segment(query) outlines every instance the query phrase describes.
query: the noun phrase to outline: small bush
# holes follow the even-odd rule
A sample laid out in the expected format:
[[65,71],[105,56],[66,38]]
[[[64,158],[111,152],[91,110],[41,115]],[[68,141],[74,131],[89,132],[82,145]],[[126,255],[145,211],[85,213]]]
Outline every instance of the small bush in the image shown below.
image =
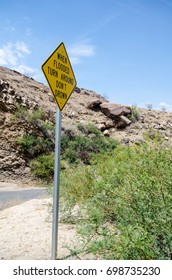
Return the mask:
[[54,145],[50,139],[46,137],[42,136],[37,136],[33,134],[29,134],[27,133],[23,135],[23,136],[16,140],[16,144],[20,145],[22,153],[26,156],[26,158],[30,159],[39,155],[43,153],[47,153],[48,150],[50,152],[54,147]]
[[19,104],[20,103],[15,103],[16,109],[16,110],[14,114],[16,118],[23,119],[27,119],[28,114],[28,110],[27,107],[25,107]]
[[42,108],[34,110],[33,110],[29,112],[28,117],[28,121],[34,123],[32,122],[36,122],[38,120],[45,120],[46,113],[45,112]]
[[131,113],[132,111],[130,118],[131,122],[135,122],[139,120],[140,118],[140,114],[138,109],[136,105],[133,105],[131,109]]
[[161,132],[151,128],[152,129],[150,129],[146,132],[144,136],[145,138],[148,142],[154,144],[152,145],[162,144],[164,141],[164,136]]
[[53,179],[54,169],[54,153],[49,154],[51,155],[41,155],[35,159],[33,159],[30,163],[31,170],[35,176],[40,177],[38,178],[49,180],[51,181]]
[[21,146],[21,149],[24,154],[30,154],[32,153],[32,149],[37,143],[37,139],[34,135],[30,134],[26,134],[24,135],[18,139],[16,141],[17,144]]
[[26,107],[22,106],[21,104],[15,103],[16,107],[15,116],[20,119],[24,119],[31,123],[34,123],[38,121],[36,120],[45,120],[46,114],[44,110],[42,108],[30,110]]
[[44,122],[42,125],[43,128],[47,130],[53,131],[54,134],[55,130],[55,125],[51,122],[46,121],[48,122]]

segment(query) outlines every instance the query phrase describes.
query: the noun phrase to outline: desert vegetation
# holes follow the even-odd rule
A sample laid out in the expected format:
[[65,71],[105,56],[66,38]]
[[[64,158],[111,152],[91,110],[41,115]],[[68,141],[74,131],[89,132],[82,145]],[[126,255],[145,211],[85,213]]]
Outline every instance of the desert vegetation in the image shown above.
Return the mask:
[[[113,139],[106,137],[91,124],[86,127],[79,124],[78,128],[81,134],[75,136],[69,135],[63,135],[61,141],[61,187],[60,185],[62,221],[76,223],[84,245],[84,249],[92,253],[99,259],[172,259],[172,183],[171,179],[172,169],[172,147],[163,147],[163,138],[161,134],[153,131],[148,131],[145,136],[146,142],[138,145],[128,146],[123,146]],[[54,152],[46,153],[43,148],[40,154],[30,160],[30,166],[34,174],[45,181],[52,182],[54,170]],[[17,142],[24,148],[29,150],[36,145],[34,137],[28,136]],[[73,215],[73,210],[77,208],[77,214]],[[27,142],[25,146],[22,141]]]
[[78,215],[78,228],[84,240],[88,250],[102,258],[109,259],[172,259],[172,233],[171,221],[172,209],[171,205],[172,201],[171,178],[172,170],[171,163],[172,149],[165,150],[145,145],[132,147],[124,147],[118,146],[111,155],[96,155],[92,160],[91,165],[82,167],[78,165],[75,169],[65,170],[61,175],[61,190],[62,196],[66,204],[66,209],[65,216],[68,209],[70,221],[71,219],[71,211],[78,204],[80,211]]

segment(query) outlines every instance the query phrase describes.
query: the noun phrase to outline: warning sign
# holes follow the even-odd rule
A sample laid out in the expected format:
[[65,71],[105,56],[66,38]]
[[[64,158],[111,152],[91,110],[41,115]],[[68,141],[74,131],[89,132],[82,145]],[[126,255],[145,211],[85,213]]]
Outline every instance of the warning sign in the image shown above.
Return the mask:
[[73,91],[76,86],[76,81],[72,68],[68,55],[65,48],[64,43],[61,43],[43,64],[42,67],[43,72],[46,78],[52,92],[59,108],[61,112],[62,111]]

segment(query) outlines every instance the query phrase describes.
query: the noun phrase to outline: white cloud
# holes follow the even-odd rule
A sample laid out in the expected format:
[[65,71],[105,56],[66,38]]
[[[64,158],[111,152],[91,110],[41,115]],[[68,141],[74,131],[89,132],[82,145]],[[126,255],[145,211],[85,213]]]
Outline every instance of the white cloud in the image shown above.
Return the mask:
[[31,53],[27,45],[22,41],[17,41],[15,45],[14,46],[17,51],[21,54],[30,54]]
[[76,45],[72,45],[69,50],[71,54],[72,55],[74,56],[89,57],[93,55],[94,55],[94,46],[87,44],[74,44]]
[[0,49],[0,64],[3,65],[12,65],[12,66],[16,65],[17,61],[17,58],[13,49],[13,44],[9,43],[5,45],[1,48]]
[[71,56],[70,61],[73,65],[80,64],[81,63],[81,59],[79,57],[75,57]]
[[28,47],[25,43],[21,41],[17,41],[15,44],[11,43],[7,43],[7,44],[2,46],[0,49],[0,63],[1,65],[5,65],[9,67],[16,66],[20,64],[22,62],[19,60],[25,56],[23,55],[27,55],[31,53]]
[[81,58],[86,57],[90,57],[95,55],[95,47],[93,45],[86,43],[80,43],[78,44],[74,44],[70,46],[69,45],[68,51],[70,58],[70,59],[73,64],[77,64],[81,63]]
[[8,43],[0,48],[0,64],[15,70],[30,77],[35,78],[35,79],[39,77],[39,73],[36,69],[26,65],[25,62],[25,57],[31,53],[26,43],[22,41],[18,41],[15,43]]

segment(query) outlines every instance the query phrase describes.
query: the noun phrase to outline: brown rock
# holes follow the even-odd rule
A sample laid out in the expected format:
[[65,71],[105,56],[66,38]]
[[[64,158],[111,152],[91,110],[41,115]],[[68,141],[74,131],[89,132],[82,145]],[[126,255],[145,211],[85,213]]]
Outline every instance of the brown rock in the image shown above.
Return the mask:
[[115,127],[118,128],[122,128],[120,129],[125,128],[127,128],[125,127],[131,124],[131,122],[127,117],[123,116],[119,116],[116,122],[116,123]]
[[131,124],[131,119],[130,121],[127,117],[123,116],[120,116],[120,119],[126,126]]
[[92,110],[96,111],[100,110],[100,105],[102,102],[98,99],[99,100],[95,100],[89,103],[87,107]]
[[81,89],[77,87],[75,87],[74,91],[78,93],[82,92],[81,91]]
[[104,122],[97,125],[97,128],[102,131],[112,128],[115,126],[115,122],[114,124],[113,120],[108,120]]
[[103,123],[101,123],[97,125],[97,127],[100,131],[104,131],[106,128],[105,124]]
[[100,108],[103,113],[107,116],[112,119],[114,119],[122,115],[126,116],[130,114],[131,114],[131,108],[127,106],[124,106],[114,103],[107,102],[109,103],[104,103],[100,104]]
[[113,120],[109,120],[105,122],[105,126],[107,130],[108,129],[114,127],[114,123]]
[[8,108],[5,103],[1,100],[0,101],[0,110],[4,111],[8,111]]

